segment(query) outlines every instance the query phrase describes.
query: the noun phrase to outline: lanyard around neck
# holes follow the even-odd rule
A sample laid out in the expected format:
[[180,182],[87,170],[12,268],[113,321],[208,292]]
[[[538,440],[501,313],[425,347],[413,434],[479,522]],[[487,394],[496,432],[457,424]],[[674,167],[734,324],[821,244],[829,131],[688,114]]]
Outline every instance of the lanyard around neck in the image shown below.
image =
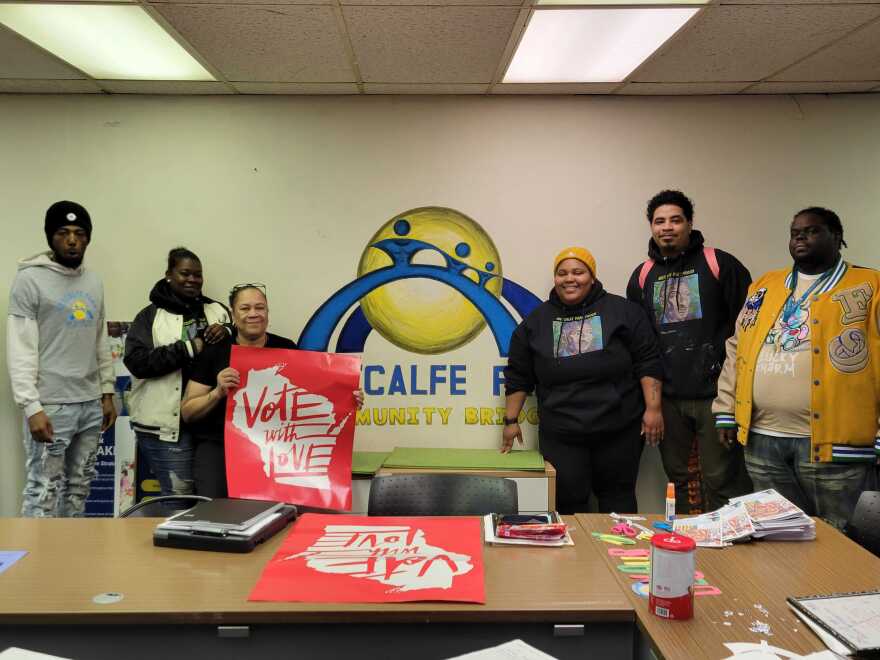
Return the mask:
[[819,285],[824,283],[835,269],[836,265],[835,266],[821,274],[796,301],[795,294],[797,287],[797,270],[793,270],[793,276],[792,287],[783,309],[783,322],[787,324],[790,319],[797,310],[804,308],[804,304],[808,299],[810,295]]

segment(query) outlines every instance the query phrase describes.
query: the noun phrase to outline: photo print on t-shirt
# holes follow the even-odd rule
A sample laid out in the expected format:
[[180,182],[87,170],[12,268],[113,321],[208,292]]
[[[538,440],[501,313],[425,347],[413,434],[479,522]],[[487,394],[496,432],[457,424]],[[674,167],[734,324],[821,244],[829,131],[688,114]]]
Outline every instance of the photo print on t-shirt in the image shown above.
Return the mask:
[[676,277],[672,274],[659,279],[654,283],[652,300],[656,319],[659,324],[669,324],[698,319],[702,319],[702,311],[699,284],[699,274],[693,273]]
[[603,349],[603,343],[601,317],[594,313],[586,316],[570,317],[554,320],[553,325],[554,357],[567,357],[597,351]]

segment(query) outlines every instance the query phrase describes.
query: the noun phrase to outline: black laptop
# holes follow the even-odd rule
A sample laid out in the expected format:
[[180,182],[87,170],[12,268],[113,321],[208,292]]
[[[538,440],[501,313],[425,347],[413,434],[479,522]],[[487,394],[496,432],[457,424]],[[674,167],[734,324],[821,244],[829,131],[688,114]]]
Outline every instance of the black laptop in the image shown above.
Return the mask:
[[297,517],[297,508],[293,505],[271,501],[225,498],[219,498],[206,502],[200,502],[192,508],[172,516],[156,527],[153,534],[154,546],[215,551],[244,553],[252,551],[257,545],[272,537]]

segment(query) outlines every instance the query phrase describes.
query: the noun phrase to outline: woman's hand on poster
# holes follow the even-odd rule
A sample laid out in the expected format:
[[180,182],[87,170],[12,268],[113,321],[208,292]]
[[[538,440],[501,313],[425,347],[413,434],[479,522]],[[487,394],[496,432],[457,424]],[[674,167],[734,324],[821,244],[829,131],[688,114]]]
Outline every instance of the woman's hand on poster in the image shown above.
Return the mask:
[[206,328],[203,334],[204,340],[208,345],[217,343],[228,337],[230,332],[228,330],[223,324],[215,323]]
[[356,403],[356,409],[361,410],[364,405],[365,399],[364,390],[359,389],[353,391],[353,395]]
[[512,424],[508,424],[503,427],[501,453],[505,454],[510,452],[513,446],[514,440],[517,440],[521,446],[523,442],[522,432],[519,423],[514,423]]
[[647,408],[642,418],[641,431],[646,443],[650,446],[658,446],[663,437],[664,431],[664,422],[660,408]]
[[239,387],[240,383],[240,374],[235,368],[228,367],[219,372],[217,379],[217,386],[216,390],[221,398],[226,396],[230,391]]

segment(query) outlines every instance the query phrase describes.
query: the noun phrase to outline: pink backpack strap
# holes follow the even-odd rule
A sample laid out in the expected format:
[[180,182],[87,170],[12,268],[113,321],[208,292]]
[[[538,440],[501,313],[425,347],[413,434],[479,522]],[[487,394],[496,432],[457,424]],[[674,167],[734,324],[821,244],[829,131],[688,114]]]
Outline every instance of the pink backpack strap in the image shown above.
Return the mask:
[[653,259],[648,259],[643,263],[640,271],[638,280],[640,289],[643,289],[649,273],[653,267],[654,263]]
[[704,247],[703,250],[704,257],[706,260],[710,270],[716,280],[720,280],[720,269],[715,248],[711,247]]

